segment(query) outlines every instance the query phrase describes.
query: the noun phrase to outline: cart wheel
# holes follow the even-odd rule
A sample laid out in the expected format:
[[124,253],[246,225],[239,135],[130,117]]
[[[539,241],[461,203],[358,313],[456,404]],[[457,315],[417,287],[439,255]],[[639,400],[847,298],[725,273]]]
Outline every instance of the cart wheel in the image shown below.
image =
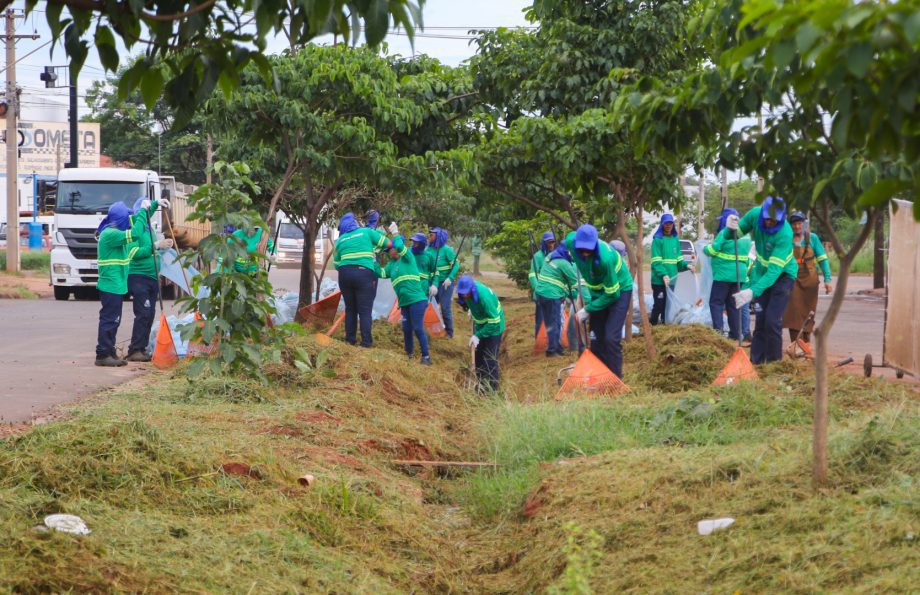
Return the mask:
[[866,378],[871,377],[873,365],[872,360],[872,356],[868,352],[865,356],[863,364],[864,374]]
[[903,378],[905,374],[904,371],[898,368],[897,367],[895,371],[897,379],[901,379]]

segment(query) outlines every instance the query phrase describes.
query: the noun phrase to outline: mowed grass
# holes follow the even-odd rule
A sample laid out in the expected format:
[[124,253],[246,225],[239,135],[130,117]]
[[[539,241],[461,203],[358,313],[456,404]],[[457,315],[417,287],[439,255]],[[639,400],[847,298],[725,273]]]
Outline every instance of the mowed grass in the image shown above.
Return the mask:
[[[538,592],[589,587],[596,592],[908,592],[918,583],[920,519],[920,398],[912,386],[834,373],[831,378],[831,483],[815,491],[810,483],[810,427],[814,378],[809,364],[784,362],[761,369],[761,381],[712,390],[708,385],[732,347],[704,328],[655,328],[660,357],[649,362],[639,338],[626,348],[627,394],[600,400],[555,402],[557,370],[573,360],[532,355],[532,303],[505,279],[485,278],[503,299],[509,331],[502,369],[505,391],[485,399],[463,390],[467,336],[432,340],[433,368],[405,358],[398,327],[377,322],[374,349],[318,345],[311,334],[293,340],[314,356],[325,350],[326,363],[309,374],[283,365],[265,370],[275,383],[268,388],[246,378],[204,378],[189,383],[182,370],[151,375],[72,411],[73,417],[0,441],[0,529],[8,538],[0,553],[0,588],[15,592],[182,591],[232,592]],[[83,537],[34,530],[46,514],[75,513],[86,520],[93,533]],[[493,471],[427,470],[393,463],[401,458],[497,462]],[[696,535],[696,521],[725,516],[736,518],[734,527],[707,537]],[[297,482],[307,472],[317,479],[309,488]],[[458,330],[468,323],[457,311]]]

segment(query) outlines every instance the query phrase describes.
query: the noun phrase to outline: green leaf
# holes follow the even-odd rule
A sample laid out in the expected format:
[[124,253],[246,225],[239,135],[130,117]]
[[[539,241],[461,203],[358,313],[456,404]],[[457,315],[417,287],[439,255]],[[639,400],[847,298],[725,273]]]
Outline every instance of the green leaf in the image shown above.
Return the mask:
[[800,27],[796,33],[796,46],[799,53],[803,54],[810,50],[814,43],[820,36],[822,32],[810,22],[807,22]]
[[310,373],[313,371],[311,367],[302,361],[298,360],[294,360],[293,364],[296,368],[305,373]]
[[867,207],[877,207],[882,206],[889,202],[896,194],[910,188],[910,184],[904,181],[887,179],[876,182],[874,185],[860,195],[857,202],[859,205]]
[[117,86],[118,94],[118,98],[125,101],[137,86],[141,77],[147,67],[143,60],[138,60],[135,64],[122,73]]
[[771,55],[774,66],[780,69],[787,67],[791,63],[796,52],[796,45],[794,41],[789,39],[780,42],[774,46]]
[[145,104],[148,109],[152,109],[157,101],[161,97],[165,82],[162,72],[160,68],[155,67],[147,70],[140,82],[141,95]]
[[862,42],[850,47],[847,53],[847,67],[851,74],[857,77],[861,78],[865,76],[872,61],[874,52],[872,46],[867,42]]

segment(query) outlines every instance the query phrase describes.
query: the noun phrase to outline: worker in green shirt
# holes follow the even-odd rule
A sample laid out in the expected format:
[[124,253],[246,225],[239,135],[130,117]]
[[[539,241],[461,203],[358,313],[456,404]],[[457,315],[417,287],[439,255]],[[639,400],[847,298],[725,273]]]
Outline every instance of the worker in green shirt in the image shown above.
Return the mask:
[[449,233],[438,226],[429,230],[428,240],[429,244],[427,251],[433,258],[435,264],[433,284],[437,287],[437,298],[441,311],[447,336],[452,339],[454,331],[451,300],[454,292],[453,284],[459,270],[459,266],[455,251],[447,244]]
[[[259,270],[259,264],[255,256],[258,252],[261,241],[265,232],[261,226],[252,226],[251,227],[238,229],[232,233],[232,237],[242,243],[245,247],[248,257],[239,257],[235,259],[234,266],[236,271],[245,273],[253,276]],[[269,258],[273,258],[275,247],[272,238],[268,236],[267,241],[267,253]]]
[[98,227],[96,233],[98,244],[98,267],[99,275],[97,285],[101,305],[98,328],[95,365],[107,367],[124,366],[127,362],[117,357],[115,349],[116,334],[120,324],[124,297],[128,290],[127,281],[129,263],[138,250],[137,246],[129,249],[135,237],[141,234],[149,216],[150,209],[156,207],[146,200],[142,202],[141,216],[132,218],[132,210],[120,201],[110,206],[107,214]]
[[429,342],[424,326],[424,317],[428,302],[428,291],[422,287],[415,254],[406,247],[402,237],[396,234],[392,239],[392,245],[388,251],[389,261],[384,268],[377,267],[377,277],[390,279],[402,314],[402,326],[405,352],[412,359],[414,351],[413,333],[418,338],[422,365],[432,365],[429,353]]
[[712,243],[706,246],[703,251],[712,261],[713,281],[710,294],[709,305],[713,328],[721,334],[723,330],[723,313],[727,312],[729,337],[734,340],[741,338],[742,328],[742,319],[741,312],[735,306],[732,296],[747,280],[751,239],[747,236],[735,240],[735,232],[726,228],[725,223],[729,216],[739,216],[738,211],[732,208],[725,208],[719,218],[719,227],[715,238]]
[[590,349],[617,377],[622,378],[622,338],[627,316],[631,309],[633,284],[627,265],[618,252],[611,248],[607,242],[600,241],[597,228],[587,224],[568,234],[565,243],[588,291],[584,306],[575,314],[580,323],[590,319],[591,344]]
[[474,280],[470,275],[462,275],[458,281],[457,286],[458,304],[470,313],[474,328],[469,343],[475,350],[475,364],[479,393],[498,391],[500,378],[499,357],[502,335],[505,329],[505,319],[502,307],[498,298],[492,290],[482,283]]
[[547,256],[538,273],[535,288],[535,292],[547,333],[548,344],[546,352],[547,357],[560,356],[564,355],[562,344],[562,308],[563,300],[569,299],[574,301],[579,290],[578,278],[568,250],[564,244],[560,244]]
[[158,206],[164,209],[170,208],[168,198],[152,202],[148,210],[143,209],[144,198],[139,198],[135,203],[133,217],[141,217],[144,224],[140,233],[135,236],[133,241],[128,247],[129,251],[135,250],[128,268],[127,287],[132,300],[134,319],[131,339],[126,360],[133,362],[149,362],[151,357],[147,352],[152,327],[155,317],[156,304],[159,294],[159,257],[156,250],[170,249],[173,245],[173,240],[169,239],[155,240],[149,220]]
[[[333,265],[338,272],[340,289],[345,306],[345,334],[347,343],[355,345],[360,320],[361,346],[369,348],[373,344],[372,329],[372,314],[377,281],[376,270],[378,266],[375,252],[388,249],[392,244],[385,235],[375,229],[359,226],[353,213],[348,212],[341,218],[338,228],[340,234],[335,244],[333,256]],[[395,223],[391,223],[391,229],[395,229]]]
[[818,267],[820,267],[824,283],[825,292],[829,294],[833,288],[831,282],[831,272],[826,252],[817,234],[810,232],[808,221],[802,212],[793,212],[788,219],[793,231],[793,247],[794,257],[798,265],[798,272],[789,302],[783,317],[783,327],[789,330],[790,340],[794,341],[800,338],[806,342],[810,342],[810,336],[813,330],[814,320],[811,314],[817,310],[819,283]]
[[694,266],[685,262],[681,251],[679,235],[674,222],[673,214],[667,213],[661,217],[660,224],[653,237],[652,246],[651,269],[651,283],[654,301],[650,322],[653,325],[665,323],[665,317],[667,297],[666,286],[674,290],[678,273],[687,270],[695,271]]
[[427,296],[431,298],[435,297],[438,292],[437,285],[434,284],[434,257],[426,251],[427,245],[427,236],[422,232],[414,234],[411,238],[412,245],[411,251],[415,258],[418,270],[419,270],[420,283]]
[[[555,237],[552,231],[547,231],[542,235],[540,248],[536,250],[532,256],[528,276],[528,280],[531,288],[532,298],[535,303],[535,317],[534,338],[538,335],[541,324],[544,324],[544,319],[543,312],[536,294],[536,286],[539,273],[547,257],[555,248]],[[531,238],[531,248],[533,246]]]
[[793,247],[793,231],[786,218],[786,203],[782,198],[768,196],[762,206],[753,208],[741,219],[734,215],[728,215],[725,226],[733,230],[740,230],[742,235],[752,232],[756,251],[756,261],[746,287],[734,295],[736,308],[740,308],[757,298],[760,309],[757,316],[751,349],[751,362],[758,364],[781,360],[783,341],[782,335],[783,315],[788,304],[795,278],[798,274],[798,265],[794,258]]

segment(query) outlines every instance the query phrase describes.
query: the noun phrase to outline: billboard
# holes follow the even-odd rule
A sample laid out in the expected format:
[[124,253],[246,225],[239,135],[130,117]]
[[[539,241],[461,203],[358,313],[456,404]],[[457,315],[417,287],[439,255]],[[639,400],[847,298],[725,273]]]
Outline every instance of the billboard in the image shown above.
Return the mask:
[[[20,157],[18,161],[18,172],[20,176],[35,173],[56,176],[58,172],[70,159],[70,140],[69,123],[63,122],[21,121],[18,126],[19,138],[15,141],[20,143]],[[78,122],[78,166],[83,167],[100,167],[100,123]],[[0,151],[0,168],[6,171],[6,151]]]

